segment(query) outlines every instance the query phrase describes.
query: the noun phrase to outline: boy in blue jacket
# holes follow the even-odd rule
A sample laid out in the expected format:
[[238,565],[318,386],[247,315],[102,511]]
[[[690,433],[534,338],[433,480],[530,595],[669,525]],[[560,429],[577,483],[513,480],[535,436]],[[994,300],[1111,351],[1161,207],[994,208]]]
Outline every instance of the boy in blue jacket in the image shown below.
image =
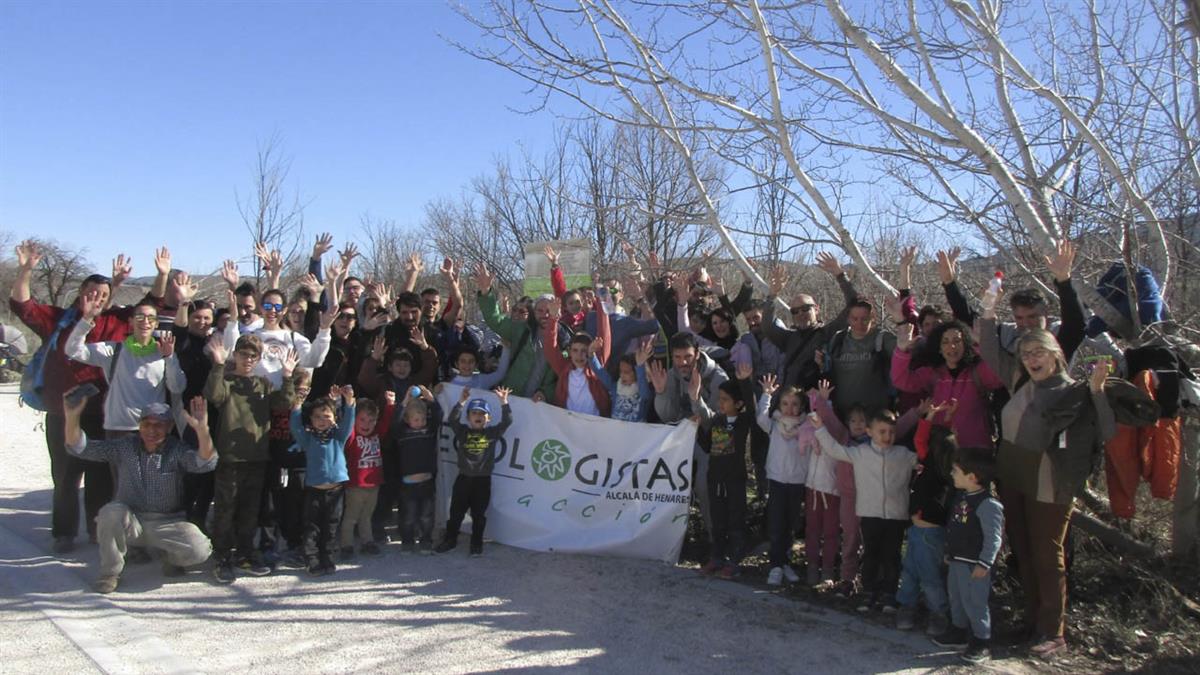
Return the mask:
[[327,398],[319,399],[311,405],[308,426],[303,423],[301,402],[297,401],[291,414],[290,427],[294,438],[306,457],[305,521],[304,551],[309,575],[316,576],[331,574],[336,568],[332,560],[332,552],[335,548],[338,525],[342,515],[345,482],[349,480],[344,451],[355,422],[355,401],[353,389],[349,385],[342,387],[333,385]]

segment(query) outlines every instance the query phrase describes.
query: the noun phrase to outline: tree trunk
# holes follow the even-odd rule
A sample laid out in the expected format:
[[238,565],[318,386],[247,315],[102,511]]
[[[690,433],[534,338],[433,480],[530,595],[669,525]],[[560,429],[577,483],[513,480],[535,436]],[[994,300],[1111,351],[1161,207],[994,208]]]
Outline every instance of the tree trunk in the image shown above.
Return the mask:
[[1158,554],[1153,547],[1135,539],[1117,529],[1106,524],[1094,516],[1075,510],[1071,517],[1071,524],[1080,530],[1094,537],[1106,545],[1123,553],[1143,558],[1156,558]]
[[1189,560],[1200,561],[1200,548],[1197,544],[1197,534],[1200,529],[1200,460],[1200,422],[1185,417],[1182,432],[1182,442],[1179,480],[1172,513],[1172,556],[1181,561]]

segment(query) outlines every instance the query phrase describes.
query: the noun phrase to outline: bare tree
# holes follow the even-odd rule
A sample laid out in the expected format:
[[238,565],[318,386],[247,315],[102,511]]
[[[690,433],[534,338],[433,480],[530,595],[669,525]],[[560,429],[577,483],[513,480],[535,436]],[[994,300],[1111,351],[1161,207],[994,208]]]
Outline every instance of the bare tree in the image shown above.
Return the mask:
[[42,253],[42,258],[34,272],[32,282],[34,292],[45,292],[46,303],[62,307],[62,302],[69,297],[69,293],[90,273],[92,268],[86,257],[86,249],[76,249],[52,240],[36,240]]
[[356,265],[358,270],[363,275],[398,288],[406,277],[405,266],[410,254],[424,255],[430,252],[427,239],[417,230],[403,228],[397,225],[394,220],[377,218],[365,213],[360,218],[360,229],[362,233],[360,262]]
[[[247,199],[237,196],[238,209],[245,227],[253,243],[263,243],[268,249],[280,251],[284,258],[285,268],[294,267],[302,251],[304,236],[304,203],[297,192],[288,193],[288,181],[292,160],[283,154],[281,137],[276,133],[259,145],[256,156],[252,194]],[[255,281],[261,282],[263,274],[262,261],[251,255],[248,260],[253,266]]]

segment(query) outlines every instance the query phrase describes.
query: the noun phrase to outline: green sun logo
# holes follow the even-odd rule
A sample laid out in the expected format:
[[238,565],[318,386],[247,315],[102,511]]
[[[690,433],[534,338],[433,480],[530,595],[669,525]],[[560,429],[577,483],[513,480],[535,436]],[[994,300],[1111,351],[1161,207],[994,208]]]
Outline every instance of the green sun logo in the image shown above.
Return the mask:
[[547,438],[534,447],[531,456],[531,465],[534,472],[544,480],[553,481],[559,480],[569,472],[571,464],[571,456],[569,450],[561,441]]

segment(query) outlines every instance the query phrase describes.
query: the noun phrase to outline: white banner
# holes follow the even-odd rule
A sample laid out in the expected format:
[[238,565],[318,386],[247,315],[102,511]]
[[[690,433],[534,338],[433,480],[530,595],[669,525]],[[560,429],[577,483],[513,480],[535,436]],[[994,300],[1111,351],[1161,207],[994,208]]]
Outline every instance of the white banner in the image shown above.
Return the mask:
[[[686,528],[690,503],[695,425],[686,421],[676,426],[625,422],[570,412],[552,405],[514,396],[510,398],[513,422],[498,445],[485,536],[505,544],[540,551],[577,552],[654,559],[674,563],[678,558]],[[451,429],[443,425],[438,478],[438,522],[444,522],[448,510],[452,486],[458,472]],[[447,414],[459,400],[462,387],[447,384],[437,399]],[[471,395],[489,400],[493,425],[500,420],[500,405],[494,393],[476,390]]]

